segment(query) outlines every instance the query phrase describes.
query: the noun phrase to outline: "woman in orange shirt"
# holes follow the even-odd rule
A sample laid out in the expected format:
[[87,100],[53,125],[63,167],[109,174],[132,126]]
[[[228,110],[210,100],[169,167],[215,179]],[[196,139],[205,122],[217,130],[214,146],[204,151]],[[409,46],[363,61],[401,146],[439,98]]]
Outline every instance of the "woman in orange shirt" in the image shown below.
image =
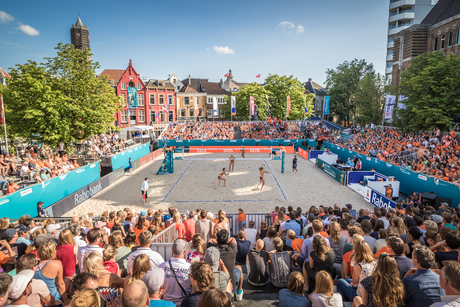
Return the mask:
[[243,209],[241,208],[239,208],[238,211],[238,218],[239,226],[240,230],[244,230],[244,229],[246,225],[245,221],[246,219],[246,215]]
[[136,238],[136,242],[139,246],[138,236],[144,231],[148,230],[148,226],[146,222],[146,216],[144,215],[140,215],[134,228],[135,236]]

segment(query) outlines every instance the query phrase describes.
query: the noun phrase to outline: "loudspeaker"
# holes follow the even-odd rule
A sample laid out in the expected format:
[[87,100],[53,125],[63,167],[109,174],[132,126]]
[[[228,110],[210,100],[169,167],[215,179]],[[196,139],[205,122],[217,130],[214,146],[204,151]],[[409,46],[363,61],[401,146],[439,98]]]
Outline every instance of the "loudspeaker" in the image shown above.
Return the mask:
[[[437,197],[435,201],[435,209],[438,210],[441,204],[442,203],[444,202],[448,204],[449,207],[451,207],[452,201],[453,200],[449,198]],[[422,196],[423,198],[423,195]]]
[[422,204],[425,206],[431,206],[435,207],[436,199],[438,197],[437,194],[436,194],[429,192],[425,192],[423,193],[422,194]]

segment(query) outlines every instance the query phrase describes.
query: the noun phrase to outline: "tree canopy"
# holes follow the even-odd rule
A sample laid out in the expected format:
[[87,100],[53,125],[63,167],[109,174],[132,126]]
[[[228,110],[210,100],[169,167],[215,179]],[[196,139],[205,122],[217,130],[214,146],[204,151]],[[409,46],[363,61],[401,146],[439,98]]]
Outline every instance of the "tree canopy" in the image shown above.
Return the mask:
[[383,113],[383,109],[385,102],[385,93],[386,89],[385,84],[385,77],[377,73],[375,74],[368,74],[359,81],[355,97],[355,115],[354,120],[360,125],[365,125],[371,123],[376,124],[382,122]]
[[[269,116],[284,119],[286,118],[287,96],[290,95],[291,109],[288,119],[292,120],[303,119],[304,115],[305,90],[300,81],[292,76],[288,76],[269,75],[265,80],[265,85],[260,85],[256,82],[242,86],[239,92],[233,93],[236,99],[236,116],[232,118],[240,120],[250,120],[250,114],[249,110],[250,102],[250,96],[254,96],[254,102],[258,108],[258,116],[259,120],[266,120]],[[314,109],[313,104],[314,93],[306,96],[306,103],[308,111],[308,118],[312,115]],[[231,111],[230,98],[222,108],[222,114],[226,120],[231,118]],[[267,108],[267,95],[269,103],[269,115]]]
[[41,143],[55,146],[61,142],[67,145],[76,140],[81,140],[93,135],[107,132],[113,125],[114,119],[113,115],[119,110],[119,99],[112,88],[104,77],[96,77],[95,70],[99,67],[99,63],[91,61],[91,53],[88,48],[83,51],[76,49],[71,45],[59,43],[57,47],[57,57],[45,58],[46,62],[39,64],[34,61],[29,61],[25,64],[19,64],[10,70],[11,79],[7,79],[7,86],[1,89],[4,98],[6,122],[14,136],[20,137],[28,140],[35,139],[39,133]]
[[404,131],[413,130],[430,130],[437,126],[441,129],[448,129],[449,125],[460,112],[460,57],[455,55],[444,56],[443,52],[434,52],[421,55],[412,60],[409,68],[405,71],[401,73],[401,80],[399,86],[399,94],[408,98],[402,102],[406,105],[406,109],[399,109],[395,112],[400,119],[398,123]]

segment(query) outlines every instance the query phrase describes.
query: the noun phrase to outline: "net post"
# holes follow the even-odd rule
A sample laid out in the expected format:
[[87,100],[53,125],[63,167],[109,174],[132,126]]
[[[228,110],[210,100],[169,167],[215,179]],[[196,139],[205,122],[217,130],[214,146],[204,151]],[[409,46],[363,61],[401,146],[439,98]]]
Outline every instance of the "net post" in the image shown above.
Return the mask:
[[282,154],[281,169],[281,173],[284,173],[285,155],[285,151],[283,146],[282,150]]

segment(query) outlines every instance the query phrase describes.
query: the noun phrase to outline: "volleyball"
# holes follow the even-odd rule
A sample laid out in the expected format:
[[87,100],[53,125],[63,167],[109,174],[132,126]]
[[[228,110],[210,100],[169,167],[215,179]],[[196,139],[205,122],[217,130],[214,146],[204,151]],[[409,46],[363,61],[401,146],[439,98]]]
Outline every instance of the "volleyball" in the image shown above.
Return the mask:
[[262,162],[262,166],[265,166],[267,164],[263,163]]

